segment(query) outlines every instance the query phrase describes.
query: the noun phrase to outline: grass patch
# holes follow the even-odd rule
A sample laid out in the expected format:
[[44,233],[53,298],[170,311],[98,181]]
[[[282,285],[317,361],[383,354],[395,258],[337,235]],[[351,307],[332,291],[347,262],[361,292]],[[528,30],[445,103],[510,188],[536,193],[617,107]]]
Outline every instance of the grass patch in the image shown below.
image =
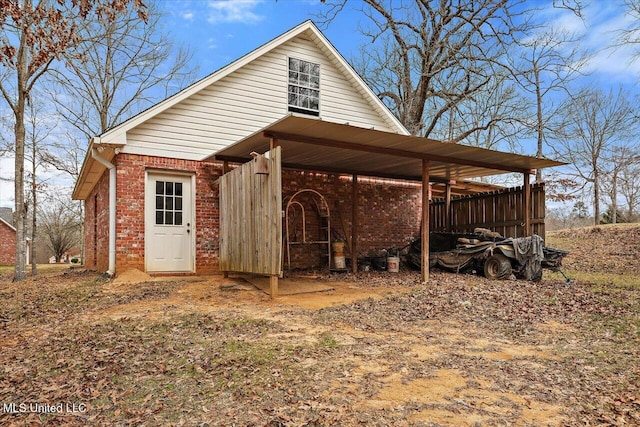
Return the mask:
[[[68,269],[75,264],[68,264],[38,264],[37,269],[39,273],[53,272]],[[15,265],[0,265],[0,275],[9,274],[13,275],[15,269]],[[31,266],[27,265],[26,271],[29,276],[31,273]]]
[[322,333],[319,338],[317,345],[321,347],[332,348],[334,348],[338,346],[338,342],[337,341],[331,334],[327,333]]

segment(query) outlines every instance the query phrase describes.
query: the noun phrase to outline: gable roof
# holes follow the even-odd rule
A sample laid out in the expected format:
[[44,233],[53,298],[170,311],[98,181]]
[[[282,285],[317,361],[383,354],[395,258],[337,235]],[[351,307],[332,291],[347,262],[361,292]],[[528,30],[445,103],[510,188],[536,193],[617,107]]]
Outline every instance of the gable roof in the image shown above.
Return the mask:
[[100,135],[101,142],[106,143],[110,142],[118,143],[118,136],[157,115],[230,74],[261,56],[269,52],[303,33],[307,34],[319,47],[339,68],[370,102],[372,106],[382,115],[392,128],[396,128],[399,133],[410,134],[401,123],[371,89],[311,20],[308,20],[261,46],[177,93],[107,131]]
[[[249,63],[291,40],[303,34],[315,43],[319,48],[368,102],[390,127],[401,134],[409,135],[408,131],[371,89],[310,19],[297,26],[193,84],[179,92],[147,109],[105,132],[99,136],[91,139],[83,165],[72,195],[72,199],[86,199],[104,170],[95,171],[104,167],[95,161],[91,156],[90,152],[95,145],[102,144],[109,146],[126,146],[128,131],[145,122],[220,80]],[[104,156],[107,160],[111,160],[115,154],[109,149]],[[88,175],[92,175],[91,183],[84,183]]]

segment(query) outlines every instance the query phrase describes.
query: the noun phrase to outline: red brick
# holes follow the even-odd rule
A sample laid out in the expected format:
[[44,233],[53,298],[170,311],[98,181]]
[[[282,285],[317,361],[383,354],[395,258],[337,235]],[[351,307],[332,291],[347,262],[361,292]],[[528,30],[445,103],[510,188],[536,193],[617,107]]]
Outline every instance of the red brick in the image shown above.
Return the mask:
[[[119,154],[114,161],[117,168],[116,271],[123,271],[130,268],[144,269],[144,192],[145,170],[154,169],[196,173],[196,273],[201,274],[218,272],[219,242],[219,205],[218,192],[214,182],[222,173],[222,164],[126,154]],[[361,178],[359,182],[358,204],[359,224],[358,253],[363,255],[372,249],[404,246],[419,233],[420,223],[419,214],[421,205],[420,186],[405,182],[372,180]],[[304,188],[311,188],[321,193],[327,198],[332,214],[332,228],[343,234],[342,222],[350,234],[351,226],[351,177],[342,175],[294,171],[283,171],[283,199]],[[108,171],[105,172],[85,202],[85,238],[86,266],[105,272],[108,266]],[[313,267],[327,262],[321,258],[319,245],[305,245],[292,252],[292,267]],[[318,221],[311,209],[308,213],[308,232],[318,234]]]
[[15,265],[16,240],[16,232],[5,223],[2,221],[0,221],[0,265]]

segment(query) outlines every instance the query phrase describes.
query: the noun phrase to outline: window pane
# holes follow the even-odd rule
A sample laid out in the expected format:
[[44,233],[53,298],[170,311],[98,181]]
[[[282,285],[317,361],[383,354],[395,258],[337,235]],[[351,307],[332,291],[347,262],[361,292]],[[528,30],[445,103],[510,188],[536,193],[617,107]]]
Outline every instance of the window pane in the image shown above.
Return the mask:
[[165,212],[165,224],[168,225],[172,225],[173,223],[173,212]]
[[289,80],[288,91],[288,104],[294,111],[303,112],[308,109],[310,114],[318,115],[319,109],[320,66],[321,65],[293,58],[289,58],[289,65],[288,76]]
[[163,225],[164,221],[163,223],[164,216],[162,211],[157,211],[156,214],[156,221],[155,219],[156,225]]
[[164,193],[164,181],[156,181],[156,192],[155,194],[163,195]]
[[182,225],[182,213],[180,212],[176,212],[175,215],[175,225]]
[[178,211],[182,211],[182,198],[180,197],[176,197],[175,200],[175,210]]
[[182,192],[183,184],[181,183],[175,183],[175,188],[174,186],[175,191],[175,195],[178,196],[182,196]]
[[163,209],[163,197],[161,196],[156,196],[156,209]]
[[166,197],[165,204],[165,209],[168,210],[173,210],[173,197]]
[[171,182],[167,182],[165,188],[165,194],[169,195],[173,195],[173,183]]

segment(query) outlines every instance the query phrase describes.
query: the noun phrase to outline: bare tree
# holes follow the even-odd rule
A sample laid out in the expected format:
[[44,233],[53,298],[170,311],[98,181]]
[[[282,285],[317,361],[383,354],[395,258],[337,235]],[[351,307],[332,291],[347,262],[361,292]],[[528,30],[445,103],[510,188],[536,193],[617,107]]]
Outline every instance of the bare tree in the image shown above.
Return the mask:
[[495,72],[491,82],[487,84],[474,100],[463,102],[451,110],[447,118],[448,124],[448,135],[445,139],[450,141],[455,140],[458,135],[469,129],[480,129],[470,134],[462,141],[464,144],[491,149],[507,149],[514,151],[520,150],[519,143],[521,130],[519,125],[527,113],[526,103],[506,75]]
[[636,47],[636,52],[635,57],[640,56],[640,0],[625,0],[625,4],[627,9],[627,14],[632,20],[631,24],[626,28],[620,30],[618,34],[619,36],[616,45],[616,47],[632,45]]
[[43,106],[35,100],[31,100],[28,105],[28,111],[26,125],[26,145],[29,150],[25,155],[25,159],[30,165],[30,171],[25,175],[30,183],[30,193],[29,198],[31,214],[31,275],[37,275],[36,249],[36,244],[38,239],[37,228],[38,194],[45,188],[46,182],[39,178],[40,172],[46,168],[46,164],[44,160],[47,156],[44,142],[49,136],[56,122],[50,120],[43,111]]
[[15,77],[0,80],[0,93],[14,114],[15,154],[15,184],[14,189],[16,220],[16,259],[14,280],[24,280],[26,276],[25,208],[24,198],[25,118],[25,108],[35,84],[49,69],[54,60],[59,57],[79,41],[76,31],[78,21],[85,19],[111,20],[128,8],[131,2],[144,19],[144,7],[141,0],[96,0],[92,1],[76,0],[59,1],[45,0],[0,0],[0,62],[5,69],[6,77]]
[[[111,20],[86,21],[78,31],[81,42],[65,52],[69,69],[55,70],[55,88],[52,92],[60,116],[84,135],[84,141],[105,131],[159,100],[163,99],[183,88],[193,80],[196,70],[188,65],[193,54],[183,47],[175,48],[173,42],[161,27],[162,14],[155,1],[146,2],[147,19],[144,23],[138,18],[135,10],[129,10]],[[79,62],[73,58],[83,58]],[[61,148],[67,147],[66,141]],[[68,170],[67,164],[63,169]]]
[[[536,157],[544,157],[544,145],[549,142],[549,138],[555,139],[558,134],[559,130],[553,126],[553,119],[560,111],[560,104],[557,100],[559,95],[568,96],[570,92],[569,83],[581,74],[581,70],[588,59],[588,55],[579,49],[579,43],[581,39],[566,31],[553,28],[546,28],[532,37],[528,37],[520,41],[514,48],[512,54],[507,56],[509,64],[508,68],[513,74],[514,80],[522,89],[525,93],[532,97],[532,104],[535,112],[533,120],[523,120],[522,122],[529,136],[533,135],[537,143]],[[542,170],[538,169],[535,176],[538,181],[542,181]]]
[[563,134],[555,148],[560,156],[573,165],[575,175],[582,179],[584,183],[592,185],[594,209],[594,221],[597,226],[600,219],[601,179],[605,171],[606,161],[614,148],[634,137],[638,124],[634,114],[634,108],[621,89],[607,93],[597,89],[584,89],[564,105],[565,116],[562,123]]
[[626,203],[626,213],[629,221],[640,219],[640,155],[636,154],[627,165],[620,171],[619,180],[619,191]]
[[[446,118],[464,102],[472,102],[481,98],[479,94],[492,80],[496,65],[514,39],[527,28],[527,21],[521,13],[523,1],[493,0],[464,0],[452,2],[417,0],[401,2],[390,2],[382,0],[365,0],[363,10],[370,24],[363,32],[372,42],[364,48],[364,69],[359,70],[363,77],[413,135],[442,136],[447,133]],[[485,121],[458,132],[452,141],[459,142],[475,132],[488,129],[496,119],[487,117]],[[327,1],[326,20],[329,20],[345,6],[347,0]]]
[[[607,179],[603,181],[603,187],[610,199],[611,215],[609,222],[615,224],[618,222],[618,198],[620,187],[621,176],[625,170],[630,168],[636,164],[640,164],[640,154],[637,150],[627,146],[614,146],[607,159],[609,166],[604,175]],[[640,186],[640,182],[635,184]]]
[[68,203],[63,202],[61,198],[53,198],[39,210],[39,219],[40,227],[39,234],[44,242],[54,255],[57,263],[64,255],[81,241],[80,229],[81,219],[77,216],[74,210]]

